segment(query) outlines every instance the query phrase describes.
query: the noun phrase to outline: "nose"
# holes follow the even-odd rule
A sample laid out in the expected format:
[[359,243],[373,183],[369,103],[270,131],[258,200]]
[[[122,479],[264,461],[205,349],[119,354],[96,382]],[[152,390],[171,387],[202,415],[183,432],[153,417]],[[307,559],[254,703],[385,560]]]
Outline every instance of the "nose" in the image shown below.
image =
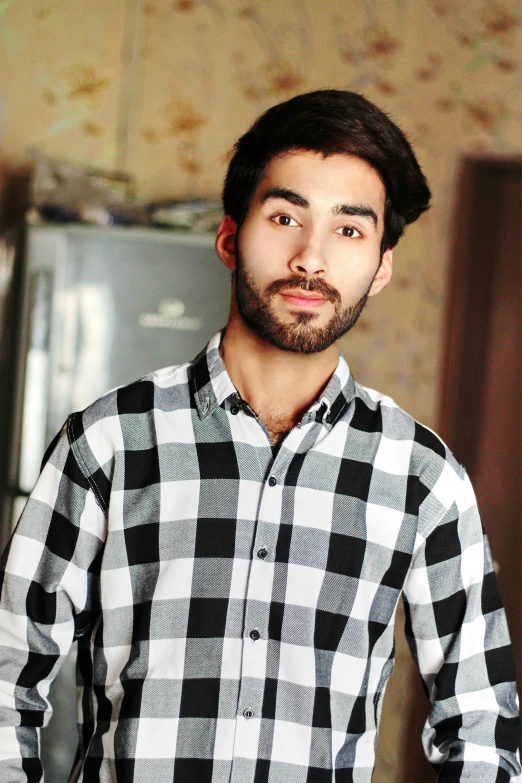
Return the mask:
[[302,238],[302,243],[289,261],[289,267],[293,273],[305,274],[309,276],[325,275],[327,271],[327,263],[325,258],[323,245],[319,237],[315,232],[307,236],[305,234]]

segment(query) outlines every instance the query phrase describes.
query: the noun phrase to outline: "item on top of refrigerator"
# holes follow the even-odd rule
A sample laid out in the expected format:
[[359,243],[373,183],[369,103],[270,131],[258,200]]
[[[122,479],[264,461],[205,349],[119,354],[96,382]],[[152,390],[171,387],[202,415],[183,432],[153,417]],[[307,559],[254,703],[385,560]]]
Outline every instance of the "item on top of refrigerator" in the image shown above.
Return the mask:
[[155,226],[166,228],[190,230],[198,233],[213,232],[218,228],[223,216],[222,207],[220,201],[209,199],[190,199],[188,200],[167,200],[149,204],[148,210],[150,223]]
[[148,219],[146,209],[135,199],[133,178],[129,174],[122,172],[112,172],[67,161],[44,156],[37,152],[33,152],[34,163],[30,187],[30,203],[29,220],[33,223],[41,221],[63,223],[77,222],[98,225],[128,225],[145,224]]
[[122,226],[127,225],[146,225],[148,222],[148,215],[145,207],[137,203],[132,204],[113,205],[89,204],[82,204],[79,209],[79,214],[81,222],[95,225],[118,225]]

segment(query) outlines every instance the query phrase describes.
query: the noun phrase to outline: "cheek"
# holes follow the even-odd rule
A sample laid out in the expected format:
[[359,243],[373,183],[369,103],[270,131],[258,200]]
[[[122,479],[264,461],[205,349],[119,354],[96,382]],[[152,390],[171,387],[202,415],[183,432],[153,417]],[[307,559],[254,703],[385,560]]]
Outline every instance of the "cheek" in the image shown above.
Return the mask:
[[238,240],[238,247],[245,269],[255,276],[257,280],[270,282],[275,276],[281,276],[281,266],[291,251],[291,237],[276,236],[275,232],[268,227],[254,224],[244,224]]
[[340,275],[334,283],[338,289],[344,302],[348,304],[352,304],[356,302],[368,292],[378,267],[378,261],[371,264],[358,265],[351,263]]

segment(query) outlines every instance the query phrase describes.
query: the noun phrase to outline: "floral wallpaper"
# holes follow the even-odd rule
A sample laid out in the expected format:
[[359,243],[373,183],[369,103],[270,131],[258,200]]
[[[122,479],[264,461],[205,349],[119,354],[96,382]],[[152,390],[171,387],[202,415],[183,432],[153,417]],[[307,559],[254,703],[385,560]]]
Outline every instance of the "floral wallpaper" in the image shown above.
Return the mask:
[[[30,147],[37,146],[45,152],[101,166],[126,169],[135,175],[139,194],[150,198],[218,195],[231,144],[265,108],[296,93],[324,86],[359,90],[389,113],[410,136],[433,191],[433,208],[408,230],[395,252],[395,276],[391,286],[369,303],[356,329],[342,340],[345,353],[357,379],[393,396],[407,410],[430,426],[436,426],[442,328],[459,162],[464,155],[512,156],[521,152],[521,11],[517,0],[238,0],[0,0],[0,156],[10,162],[21,162]],[[406,724],[397,719],[388,723],[388,749],[380,754],[378,781],[401,781],[399,740]],[[405,716],[404,685],[388,696],[389,714]],[[404,640],[398,642],[398,661],[405,655]]]

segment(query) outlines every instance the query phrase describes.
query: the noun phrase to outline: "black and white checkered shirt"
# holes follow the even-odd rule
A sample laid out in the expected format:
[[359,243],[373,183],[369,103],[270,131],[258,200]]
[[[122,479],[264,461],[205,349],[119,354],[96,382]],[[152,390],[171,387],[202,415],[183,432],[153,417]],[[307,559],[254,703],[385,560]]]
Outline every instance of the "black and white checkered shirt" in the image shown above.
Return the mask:
[[37,726],[44,725],[48,687],[76,636],[80,676],[80,760],[72,779],[89,783],[262,783],[365,783],[371,780],[382,697],[393,666],[394,620],[399,596],[403,593],[407,612],[407,634],[432,704],[424,739],[430,760],[441,767],[440,780],[491,783],[513,780],[519,769],[515,756],[518,730],[514,669],[507,628],[491,561],[468,477],[437,436],[404,413],[392,400],[355,383],[342,357],[324,393],[275,451],[260,420],[241,400],[219,357],[219,333],[194,363],[168,368],[106,395],[81,414],[72,414],[45,466],[5,556],[0,613],[0,782],[39,781]]

